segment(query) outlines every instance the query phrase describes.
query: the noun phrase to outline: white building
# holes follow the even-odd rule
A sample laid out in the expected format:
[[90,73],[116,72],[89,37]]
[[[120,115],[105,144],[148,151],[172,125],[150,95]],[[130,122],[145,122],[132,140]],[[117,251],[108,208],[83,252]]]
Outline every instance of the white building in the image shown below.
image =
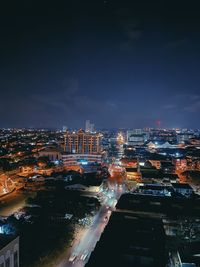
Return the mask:
[[133,130],[128,130],[127,133],[127,144],[130,145],[143,145],[145,141],[144,134],[143,134],[141,129],[137,129]]
[[82,165],[94,162],[99,163],[103,162],[102,161],[102,155],[100,154],[63,154],[62,157],[63,165],[67,167],[67,166],[71,166]]
[[19,237],[18,237],[11,241],[6,238],[6,236],[2,235],[2,237],[0,237],[0,267],[19,267]]

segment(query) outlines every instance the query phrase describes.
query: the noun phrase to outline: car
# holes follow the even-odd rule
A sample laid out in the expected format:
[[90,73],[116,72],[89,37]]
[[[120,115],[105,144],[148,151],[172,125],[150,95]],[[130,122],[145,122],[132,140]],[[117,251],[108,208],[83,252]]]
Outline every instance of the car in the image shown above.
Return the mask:
[[87,257],[89,253],[89,251],[85,250],[87,251],[83,251],[85,252],[81,255],[80,259],[84,261]]
[[76,254],[72,254],[69,258],[69,262],[73,262],[73,264],[77,256]]

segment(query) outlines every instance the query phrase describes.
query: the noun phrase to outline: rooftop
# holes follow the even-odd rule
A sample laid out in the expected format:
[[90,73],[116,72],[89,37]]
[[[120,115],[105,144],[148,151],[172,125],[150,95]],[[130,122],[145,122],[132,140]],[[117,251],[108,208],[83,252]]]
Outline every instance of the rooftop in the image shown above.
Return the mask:
[[0,250],[10,243],[10,242],[14,240],[16,238],[12,235],[2,234],[0,234]]
[[120,267],[124,266],[129,267],[135,266],[140,267],[144,266],[142,262],[146,262],[145,266],[150,267],[160,267],[164,266],[164,242],[165,236],[163,226],[161,220],[157,219],[142,218],[134,215],[128,212],[113,212],[110,218],[109,222],[104,231],[99,242],[98,243],[87,264],[86,263],[86,267],[90,267],[111,266]]
[[191,189],[192,191],[192,188],[189,184],[185,183],[175,183],[171,185],[175,188]]

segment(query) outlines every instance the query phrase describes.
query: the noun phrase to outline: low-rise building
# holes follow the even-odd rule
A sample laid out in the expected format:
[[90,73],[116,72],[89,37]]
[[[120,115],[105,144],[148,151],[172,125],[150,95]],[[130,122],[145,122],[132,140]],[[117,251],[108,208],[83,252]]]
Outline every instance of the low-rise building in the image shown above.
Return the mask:
[[19,237],[16,237],[14,240],[12,236],[8,236],[3,234],[4,235],[0,235],[0,267],[19,267]]
[[194,134],[189,132],[184,132],[186,133],[181,133],[177,134],[177,142],[180,143],[184,143],[188,141],[190,141],[188,140],[194,137]]
[[165,186],[158,184],[144,184],[146,185],[141,185],[133,192],[135,193],[151,195],[160,196],[171,196],[171,192],[170,187]]
[[150,159],[149,162],[150,162],[152,166],[156,167],[156,169],[160,169],[161,167],[161,161],[159,160],[154,159],[156,160],[152,159]]
[[50,161],[56,161],[61,159],[62,157],[61,152],[59,148],[51,147],[47,147],[43,149],[44,150],[39,151],[39,157],[48,157]]
[[172,161],[175,167],[175,170],[186,170],[187,168],[187,160],[184,158],[174,158]]
[[193,189],[189,184],[185,183],[173,183],[172,186],[175,192],[179,193],[186,196],[189,196],[194,193],[194,190]]
[[128,131],[129,133],[127,134],[128,138],[128,145],[136,146],[143,145],[145,141],[144,136],[144,134],[135,134],[130,131]]
[[162,162],[161,163],[161,168],[164,173],[174,173],[175,172],[175,168],[173,164],[171,163],[173,162],[168,161],[164,161]]
[[121,158],[120,162],[122,167],[127,168],[137,168],[138,162],[137,158],[130,158],[132,159],[126,158]]

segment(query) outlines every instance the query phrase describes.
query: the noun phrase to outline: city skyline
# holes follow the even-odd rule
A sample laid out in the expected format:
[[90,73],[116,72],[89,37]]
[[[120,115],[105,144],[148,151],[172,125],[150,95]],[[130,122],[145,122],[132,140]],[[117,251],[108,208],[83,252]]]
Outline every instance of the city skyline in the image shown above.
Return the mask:
[[84,122],[87,118],[95,122],[97,128],[133,128],[154,127],[156,119],[161,121],[161,127],[174,128],[199,128],[198,116],[200,109],[199,76],[198,72],[200,59],[199,47],[200,41],[199,33],[200,23],[197,6],[194,2],[190,5],[181,1],[156,1],[149,3],[143,0],[139,3],[112,1],[83,1],[60,1],[56,6],[50,1],[46,2],[30,1],[25,4],[21,2],[10,4],[5,3],[2,7],[1,25],[0,64],[1,76],[0,83],[1,93],[0,104],[1,120],[0,127],[47,127],[60,128],[64,125],[74,128],[84,128]]

